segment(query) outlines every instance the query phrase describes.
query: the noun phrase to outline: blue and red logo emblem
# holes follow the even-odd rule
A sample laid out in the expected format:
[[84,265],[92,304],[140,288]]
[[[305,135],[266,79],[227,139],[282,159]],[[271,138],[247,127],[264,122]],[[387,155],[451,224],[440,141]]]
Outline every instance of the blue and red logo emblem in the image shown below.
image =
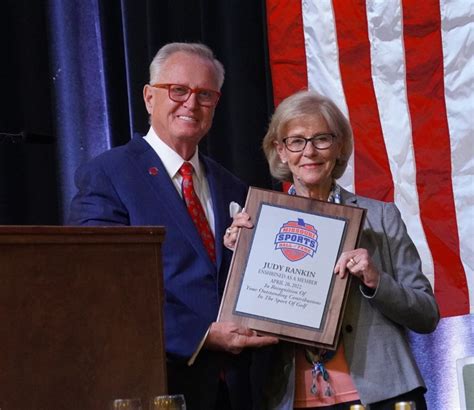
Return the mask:
[[288,221],[281,227],[275,238],[275,248],[276,250],[280,249],[285,257],[292,262],[298,261],[309,255],[312,258],[318,248],[318,234],[314,226],[305,223],[303,219],[299,218],[297,221]]

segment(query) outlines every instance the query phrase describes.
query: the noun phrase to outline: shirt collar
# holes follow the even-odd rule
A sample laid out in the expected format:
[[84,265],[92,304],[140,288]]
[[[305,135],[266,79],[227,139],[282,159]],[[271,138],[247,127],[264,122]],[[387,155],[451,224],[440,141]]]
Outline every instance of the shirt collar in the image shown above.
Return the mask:
[[[329,192],[328,202],[339,204],[341,203],[341,187],[334,181],[332,185],[330,193]],[[289,187],[288,191],[288,195],[296,195],[296,190],[293,184]]]
[[[151,126],[149,130],[144,138],[150,145],[160,158],[168,174],[172,179],[177,175],[178,171],[185,160],[175,151],[170,147],[157,135]],[[191,159],[187,161],[193,165],[195,176],[200,181],[203,176],[203,168],[199,160],[199,156],[198,147],[196,147],[195,153]]]

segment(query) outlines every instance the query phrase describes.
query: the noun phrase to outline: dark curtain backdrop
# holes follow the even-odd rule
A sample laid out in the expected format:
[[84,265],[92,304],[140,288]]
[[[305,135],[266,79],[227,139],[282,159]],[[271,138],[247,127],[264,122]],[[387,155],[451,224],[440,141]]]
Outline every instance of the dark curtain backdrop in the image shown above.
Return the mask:
[[75,169],[85,161],[112,147],[126,143],[134,133],[146,133],[148,121],[142,98],[143,85],[148,81],[148,66],[155,53],[163,44],[174,41],[202,42],[210,46],[227,69],[223,95],[217,109],[213,127],[199,147],[251,185],[272,188],[272,183],[260,145],[273,109],[270,72],[268,67],[264,0],[252,0],[4,0],[0,6],[0,49],[1,53],[0,78],[2,92],[0,122],[0,224],[61,224],[68,212],[68,204],[75,190],[73,181]]

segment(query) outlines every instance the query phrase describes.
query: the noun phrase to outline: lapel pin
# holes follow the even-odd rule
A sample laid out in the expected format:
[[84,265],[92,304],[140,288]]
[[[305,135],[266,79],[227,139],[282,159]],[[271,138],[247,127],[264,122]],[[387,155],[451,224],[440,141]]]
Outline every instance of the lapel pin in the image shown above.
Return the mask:
[[148,170],[149,175],[156,176],[158,173],[158,168],[156,167],[150,167]]

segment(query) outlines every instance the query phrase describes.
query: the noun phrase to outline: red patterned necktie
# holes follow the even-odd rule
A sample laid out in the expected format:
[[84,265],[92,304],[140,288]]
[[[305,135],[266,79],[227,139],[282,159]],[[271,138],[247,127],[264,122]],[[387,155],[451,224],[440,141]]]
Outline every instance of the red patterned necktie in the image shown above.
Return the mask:
[[182,193],[189,213],[201,237],[209,256],[214,264],[216,260],[215,246],[214,237],[200,201],[193,187],[193,168],[192,164],[185,161],[179,170],[179,172],[182,177]]

